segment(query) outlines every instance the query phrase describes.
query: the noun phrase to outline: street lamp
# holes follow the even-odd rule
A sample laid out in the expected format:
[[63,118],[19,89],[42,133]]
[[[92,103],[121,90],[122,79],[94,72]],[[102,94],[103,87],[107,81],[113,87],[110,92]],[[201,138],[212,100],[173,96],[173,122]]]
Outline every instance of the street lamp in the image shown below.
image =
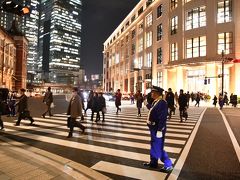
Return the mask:
[[3,74],[4,69],[4,65],[5,53],[5,47],[9,46],[10,45],[15,43],[9,43],[5,44],[5,40],[4,39],[4,43],[5,45],[3,47],[3,52],[2,65],[1,63],[2,67],[1,69],[2,71],[2,78],[1,83],[2,81],[2,87],[4,84],[3,80],[4,78],[3,79],[4,73]]
[[224,89],[224,63],[226,62],[230,62],[234,59],[232,58],[227,58],[223,57],[225,56],[224,50],[223,49],[221,54],[222,60],[222,92],[221,93],[223,97]]

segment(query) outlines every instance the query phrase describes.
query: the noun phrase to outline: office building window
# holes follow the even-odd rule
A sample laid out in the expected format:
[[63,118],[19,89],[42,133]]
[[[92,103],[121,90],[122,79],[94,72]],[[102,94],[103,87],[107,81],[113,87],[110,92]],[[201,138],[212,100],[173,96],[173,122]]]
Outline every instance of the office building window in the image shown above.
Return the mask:
[[171,0],[171,9],[175,9],[176,8],[178,4],[178,0]]
[[143,50],[143,38],[141,38],[140,37],[139,42],[138,52],[142,52]]
[[177,43],[173,43],[172,45],[171,43],[171,61],[179,60],[178,59],[178,48]]
[[157,72],[157,86],[159,87],[163,87],[163,73],[161,72]]
[[162,29],[162,24],[159,24],[157,27],[157,41],[161,40],[162,38],[162,32],[163,34]]
[[146,26],[148,27],[152,25],[152,13],[151,13],[147,15],[146,20]]
[[187,40],[187,58],[191,58],[198,57],[206,56],[206,36],[202,36],[200,37],[192,38]]
[[177,33],[178,25],[178,16],[176,16],[172,18],[171,21],[171,35],[176,34]]
[[147,33],[146,44],[147,48],[148,47],[152,46],[152,31],[151,31]]
[[147,54],[147,65],[146,63],[147,67],[151,67],[152,65],[152,52],[148,53]]
[[219,2],[218,1],[217,18],[217,22],[220,23],[231,22],[232,20],[232,5],[231,0],[224,0]]
[[163,6],[161,3],[157,8],[157,17],[158,19],[161,15],[162,17]]
[[221,54],[222,52],[223,50],[225,54],[229,54],[232,53],[233,47],[233,34],[230,32],[226,32],[222,33],[219,33],[218,36],[218,54]]
[[204,6],[200,7],[198,7],[191,10],[186,13],[186,30],[188,30],[201,27],[206,26],[206,7]]
[[157,64],[161,64],[162,62],[162,48],[158,48],[157,51]]

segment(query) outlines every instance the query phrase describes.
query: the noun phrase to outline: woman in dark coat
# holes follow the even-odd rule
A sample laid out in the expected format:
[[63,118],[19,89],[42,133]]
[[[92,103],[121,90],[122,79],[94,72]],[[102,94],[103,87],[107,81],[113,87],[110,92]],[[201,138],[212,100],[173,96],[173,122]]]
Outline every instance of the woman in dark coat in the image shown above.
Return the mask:
[[85,113],[85,115],[88,109],[92,109],[93,99],[93,95],[94,95],[93,91],[90,91],[87,101],[87,107],[84,111]]
[[143,100],[142,92],[141,94],[139,90],[136,95],[136,102],[138,103],[136,103],[138,111],[138,115],[136,115],[141,117],[141,111]]
[[121,108],[118,106],[121,106],[121,101],[122,95],[120,91],[120,89],[118,89],[115,95],[116,99],[115,100],[115,105],[117,109],[116,113],[117,115],[119,110],[121,113]]
[[216,108],[217,100],[216,94],[213,99],[213,104]]
[[100,108],[99,104],[98,95],[95,91],[92,99],[92,106],[91,111],[92,109],[91,121],[93,121],[93,117],[95,112],[97,113],[96,120],[97,122],[100,116],[99,114]]

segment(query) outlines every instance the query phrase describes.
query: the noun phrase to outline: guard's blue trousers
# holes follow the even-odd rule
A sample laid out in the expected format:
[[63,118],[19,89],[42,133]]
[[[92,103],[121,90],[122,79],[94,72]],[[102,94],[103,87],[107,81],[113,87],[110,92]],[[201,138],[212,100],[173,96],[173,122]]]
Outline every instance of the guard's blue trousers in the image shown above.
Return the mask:
[[156,135],[156,131],[152,130],[150,130],[151,136],[151,144],[150,155],[151,161],[149,162],[153,165],[157,165],[158,163],[158,159],[159,159],[164,163],[164,167],[166,168],[172,166],[172,163],[168,155],[164,150],[164,146],[165,132],[163,132],[163,137],[161,138],[157,138]]

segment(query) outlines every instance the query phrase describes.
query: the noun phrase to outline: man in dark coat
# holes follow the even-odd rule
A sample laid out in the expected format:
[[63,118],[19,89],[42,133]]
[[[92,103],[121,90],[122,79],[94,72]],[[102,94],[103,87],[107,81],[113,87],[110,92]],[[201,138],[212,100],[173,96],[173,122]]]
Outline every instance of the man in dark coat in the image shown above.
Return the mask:
[[163,172],[168,172],[172,171],[173,167],[172,168],[172,163],[168,155],[164,150],[164,144],[166,129],[166,125],[168,110],[167,103],[163,98],[163,89],[159,87],[153,86],[151,93],[152,97],[154,100],[151,108],[148,115],[147,124],[149,128],[151,136],[150,162],[142,164],[146,167],[155,168],[157,168],[158,164],[158,159],[159,159],[164,163],[164,167],[160,170]]
[[48,112],[50,117],[53,116],[51,112],[51,105],[53,102],[53,95],[51,91],[51,87],[48,87],[48,90],[45,94],[43,101],[43,103],[45,103],[47,107],[46,112],[45,111],[42,115],[43,118],[45,118],[45,116]]
[[26,94],[25,96],[25,92],[26,90],[22,88],[21,90],[20,88],[20,95],[21,95],[19,99],[19,100],[16,105],[18,106],[18,111],[16,111],[20,114],[19,115],[18,119],[15,125],[18,126],[19,126],[22,119],[29,119],[31,121],[30,125],[32,125],[34,121],[32,117],[30,115],[30,111],[28,109],[28,104],[27,99],[28,101]]
[[70,138],[73,136],[73,131],[74,127],[79,127],[82,131],[83,134],[85,130],[85,126],[84,126],[78,121],[76,121],[77,117],[82,116],[82,104],[80,96],[78,94],[78,89],[76,86],[72,91],[73,94],[68,107],[67,114],[67,115],[71,115],[70,116],[68,120],[69,121],[68,124],[70,128],[70,131],[67,137]]
[[187,105],[187,96],[184,94],[182,89],[181,88],[180,93],[178,100],[180,115],[180,117],[181,123],[183,118],[185,111],[186,113]]
[[92,101],[92,109],[91,107],[92,112],[91,117],[91,121],[93,121],[93,117],[95,112],[97,113],[96,118],[96,122],[99,121],[100,117],[99,113],[100,109],[99,101],[98,94],[97,92],[94,92],[94,95]]
[[140,91],[139,89],[135,96],[135,98],[137,103],[136,104],[138,111],[138,115],[136,116],[141,117],[141,111],[143,100],[143,96],[141,92]]
[[169,114],[168,112],[169,116],[169,120],[170,119],[172,115],[172,111],[173,113],[175,108],[174,105],[175,105],[174,100],[174,95],[171,88],[169,88],[167,93],[166,96],[166,100],[168,104]]
[[0,128],[1,126],[0,130],[4,130],[4,126],[3,121],[2,122],[1,116],[3,112],[3,100],[2,96],[3,96],[2,92],[0,90]]

